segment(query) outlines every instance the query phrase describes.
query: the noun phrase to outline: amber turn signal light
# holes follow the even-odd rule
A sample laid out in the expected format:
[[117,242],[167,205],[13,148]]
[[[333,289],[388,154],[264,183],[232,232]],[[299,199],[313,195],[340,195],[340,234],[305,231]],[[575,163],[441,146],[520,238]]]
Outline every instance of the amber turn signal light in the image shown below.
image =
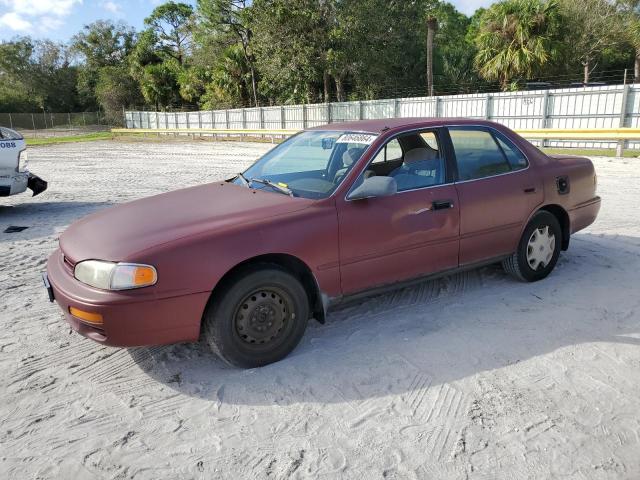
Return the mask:
[[93,325],[103,325],[103,318],[101,314],[94,313],[88,312],[83,311],[74,307],[69,307],[69,311],[71,315],[83,321]]
[[152,267],[144,266],[139,266],[135,268],[133,276],[133,281],[134,285],[139,286],[144,286],[154,284],[156,281],[156,271]]

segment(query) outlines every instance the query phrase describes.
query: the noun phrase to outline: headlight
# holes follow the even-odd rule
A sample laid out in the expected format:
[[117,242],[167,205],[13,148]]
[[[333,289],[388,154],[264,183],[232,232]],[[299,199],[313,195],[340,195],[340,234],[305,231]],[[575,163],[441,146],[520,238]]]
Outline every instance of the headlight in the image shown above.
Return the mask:
[[157,281],[157,271],[153,266],[137,264],[121,263],[117,263],[93,260],[89,260],[78,263],[75,267],[74,274],[75,278],[81,282],[94,287],[106,290],[122,290],[138,288],[154,285]]
[[24,150],[19,153],[18,172],[24,172],[27,170],[28,164],[28,154],[26,150]]

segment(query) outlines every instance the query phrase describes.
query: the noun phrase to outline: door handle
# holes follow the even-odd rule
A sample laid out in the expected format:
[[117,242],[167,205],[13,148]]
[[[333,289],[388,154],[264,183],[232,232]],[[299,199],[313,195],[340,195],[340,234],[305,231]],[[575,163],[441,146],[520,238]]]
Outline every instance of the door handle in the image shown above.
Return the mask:
[[526,187],[528,188],[524,188],[524,193],[528,194],[535,193],[536,193],[537,190],[536,187]]
[[432,209],[435,210],[440,210],[453,208],[454,205],[452,200],[437,200],[432,202]]

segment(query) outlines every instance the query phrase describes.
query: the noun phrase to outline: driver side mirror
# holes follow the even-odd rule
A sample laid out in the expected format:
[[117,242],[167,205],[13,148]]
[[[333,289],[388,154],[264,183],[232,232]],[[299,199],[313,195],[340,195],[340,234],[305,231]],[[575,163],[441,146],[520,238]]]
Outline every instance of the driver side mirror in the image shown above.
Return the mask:
[[386,176],[373,176],[368,178],[365,178],[361,185],[352,191],[348,196],[348,200],[356,200],[370,198],[390,196],[397,193],[397,183],[394,178]]

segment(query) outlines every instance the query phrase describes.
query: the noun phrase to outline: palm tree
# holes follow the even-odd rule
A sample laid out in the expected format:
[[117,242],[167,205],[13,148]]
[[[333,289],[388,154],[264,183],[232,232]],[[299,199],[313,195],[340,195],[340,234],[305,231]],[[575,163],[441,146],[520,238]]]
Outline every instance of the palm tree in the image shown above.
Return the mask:
[[507,90],[513,80],[523,77],[531,77],[554,56],[554,42],[559,20],[559,10],[556,0],[505,0],[487,9],[481,18],[479,31],[476,40],[478,51],[475,60],[476,67],[483,78],[490,81],[499,81],[503,90]]
[[251,105],[252,81],[250,68],[241,45],[234,44],[223,51],[221,55],[214,66],[210,76],[210,81],[206,86],[206,92],[203,97],[206,108],[233,108],[241,106],[245,107]]

